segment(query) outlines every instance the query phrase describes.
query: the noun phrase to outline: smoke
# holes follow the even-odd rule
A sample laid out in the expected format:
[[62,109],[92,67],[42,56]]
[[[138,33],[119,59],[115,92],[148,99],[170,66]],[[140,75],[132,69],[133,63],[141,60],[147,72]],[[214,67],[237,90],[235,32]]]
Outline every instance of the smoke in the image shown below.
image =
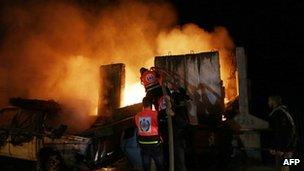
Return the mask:
[[95,119],[91,115],[96,113],[98,100],[99,76],[99,65],[121,62],[126,64],[127,83],[139,83],[138,70],[141,66],[152,66],[154,55],[167,53],[169,51],[176,53],[187,53],[191,50],[202,51],[224,48],[228,49],[232,48],[233,44],[226,30],[221,27],[215,29],[213,33],[209,33],[192,24],[179,28],[175,27],[176,15],[171,5],[161,1],[156,2],[124,0],[107,4],[100,7],[92,7],[94,10],[69,1],[64,2],[60,1],[42,2],[33,1],[7,4],[3,7],[1,15],[1,24],[5,29],[0,51],[0,98],[5,99],[12,97],[17,97],[47,99],[54,99],[64,106],[65,121],[74,130],[81,130],[88,127]]
[[11,4],[7,5],[2,12],[1,19],[6,28],[6,32],[0,53],[1,61],[1,69],[6,71],[7,78],[2,82],[7,82],[8,87],[5,91],[6,98],[15,96],[28,98],[49,99],[54,99],[64,106],[65,120],[73,129],[82,129],[90,125],[94,119],[89,115],[95,114],[98,101],[99,75],[98,67],[102,64],[107,64],[117,62],[124,62],[128,68],[127,73],[135,75],[129,79],[135,82],[139,66],[146,63],[155,54],[156,46],[155,38],[161,30],[173,25],[175,18],[170,5],[163,3],[159,4],[136,1],[121,1],[115,4],[110,4],[94,14],[77,5],[67,2],[63,3],[58,1],[54,2]]
[[219,51],[220,59],[221,74],[221,78],[225,87],[226,93],[226,97],[228,100],[234,98],[236,95],[235,69],[234,50],[235,46],[227,30],[223,27],[215,27],[212,32],[208,32],[194,24],[187,24],[185,25],[176,27],[168,31],[160,33],[157,40],[158,50],[157,48],[159,54],[168,53],[173,55],[180,54],[184,54],[194,52],[215,51]]

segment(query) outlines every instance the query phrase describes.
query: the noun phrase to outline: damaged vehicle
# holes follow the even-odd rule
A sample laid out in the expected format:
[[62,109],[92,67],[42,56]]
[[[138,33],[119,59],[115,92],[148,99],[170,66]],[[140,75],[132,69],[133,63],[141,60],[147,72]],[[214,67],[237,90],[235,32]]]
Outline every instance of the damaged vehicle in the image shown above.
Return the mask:
[[[141,104],[133,105],[128,107],[115,109],[111,112],[117,113],[116,117],[112,117],[111,119],[99,118],[91,128],[80,133],[75,134],[67,133],[67,125],[55,124],[54,120],[58,119],[61,109],[60,105],[54,101],[50,100],[23,99],[19,98],[12,98],[10,101],[11,106],[4,108],[0,110],[0,170],[37,170],[41,171],[48,170],[93,170],[104,167],[110,166],[123,157],[125,150],[133,150],[139,155],[138,147],[135,146],[133,130],[132,115],[141,109]],[[138,164],[139,156],[136,157],[135,165]],[[130,140],[130,129],[133,135]],[[20,166],[15,164],[20,162]]]
[[88,168],[91,163],[91,159],[87,157],[90,152],[89,147],[92,142],[92,138],[75,135],[65,134],[67,127],[66,125],[61,125],[54,127],[49,123],[54,117],[58,117],[61,107],[54,101],[37,100],[16,98],[12,98],[10,101],[11,106],[4,108],[0,110],[0,153],[1,161],[6,163],[2,165],[0,170],[7,170],[18,167],[14,161],[15,159],[21,161],[29,163],[29,168],[19,168],[23,170],[33,170],[35,166],[37,170],[58,170],[58,168],[63,168],[78,169]]

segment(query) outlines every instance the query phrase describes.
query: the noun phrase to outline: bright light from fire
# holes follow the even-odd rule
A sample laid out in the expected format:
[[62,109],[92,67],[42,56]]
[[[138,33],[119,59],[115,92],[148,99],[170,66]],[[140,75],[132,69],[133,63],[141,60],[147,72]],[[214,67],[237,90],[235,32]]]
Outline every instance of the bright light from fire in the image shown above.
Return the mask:
[[145,95],[145,91],[143,86],[141,85],[139,81],[138,82],[130,84],[126,84],[123,98],[122,102],[122,106],[126,106],[138,103],[140,103],[142,99]]
[[224,103],[226,104],[230,101],[229,100],[226,96],[224,99]]
[[91,112],[93,113],[90,113],[91,115],[96,116],[98,115],[98,107],[94,107],[96,108]]
[[0,99],[7,99],[9,95],[13,97],[25,96],[29,98],[54,99],[63,105],[70,117],[66,117],[69,127],[80,129],[91,126],[92,119],[87,115],[97,115],[99,88],[99,65],[114,63],[124,63],[126,67],[126,74],[124,94],[121,100],[121,106],[131,105],[140,102],[145,95],[145,91],[139,80],[139,69],[144,66],[149,67],[153,66],[153,56],[171,53],[176,54],[188,53],[192,50],[196,52],[219,50],[220,54],[221,77],[224,82],[227,99],[231,99],[235,93],[229,91],[229,86],[234,88],[233,80],[228,84],[231,75],[234,71],[231,53],[234,48],[234,44],[227,30],[222,27],[215,28],[211,33],[193,24],[172,27],[177,20],[173,7],[167,3],[143,2],[137,1],[120,1],[113,6],[105,7],[99,15],[89,13],[86,9],[72,3],[52,2],[45,2],[33,7],[29,5],[22,7],[8,6],[2,18],[8,27],[4,37],[3,48],[0,49],[0,56],[5,59],[0,61],[0,65],[6,66],[6,62],[10,64],[2,73],[8,73],[2,77],[11,79],[0,80],[0,85],[6,85],[9,93],[1,94]]
[[[146,93],[144,88],[142,84],[141,86],[140,80],[140,76],[139,69],[136,69],[140,67],[139,66],[135,69],[129,68],[131,67],[126,66],[126,70],[125,85],[123,95],[121,101],[121,107],[132,105],[141,102]],[[148,60],[143,66],[145,67],[152,66],[153,64],[153,60]]]

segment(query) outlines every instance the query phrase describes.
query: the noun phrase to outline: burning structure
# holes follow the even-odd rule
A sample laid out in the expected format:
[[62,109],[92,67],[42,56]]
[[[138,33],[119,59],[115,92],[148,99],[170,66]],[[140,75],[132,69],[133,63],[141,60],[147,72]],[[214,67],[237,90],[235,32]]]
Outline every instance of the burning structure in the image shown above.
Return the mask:
[[[188,107],[188,111],[190,119],[190,124],[199,129],[196,133],[194,145],[198,153],[205,153],[205,151],[199,151],[206,149],[209,145],[207,139],[214,133],[225,110],[225,91],[227,91],[223,85],[221,77],[220,54],[217,51],[213,52],[195,53],[180,55],[173,55],[159,56],[155,57],[154,64],[157,68],[163,70],[166,74],[166,81],[173,82],[177,85],[184,87],[192,100]],[[130,141],[130,135],[125,136],[125,132],[133,128],[133,115],[140,111],[142,107],[140,103],[124,107],[120,107],[123,98],[121,94],[124,90],[125,84],[125,65],[120,63],[119,64],[103,65],[100,68],[100,80],[99,97],[98,116],[91,128],[81,133],[82,137],[67,135],[63,138],[59,137],[51,140],[46,138],[42,147],[49,146],[55,147],[59,145],[63,146],[63,150],[68,147],[64,143],[69,142],[74,144],[78,144],[86,159],[94,163],[94,167],[103,166],[110,160],[116,160],[121,154],[116,150],[121,147],[121,143],[125,141]],[[234,79],[238,84],[240,96],[239,109],[242,115],[238,116],[236,120],[240,124],[242,128],[253,130],[249,134],[245,134],[241,137],[248,147],[255,148],[259,148],[259,138],[254,129],[259,128],[266,128],[265,124],[253,116],[249,115],[246,91],[246,78],[244,66],[244,50],[241,48],[236,48],[237,56],[238,69],[236,73],[241,73]],[[4,150],[9,149],[10,143],[7,143],[5,147],[1,149],[3,154],[12,156],[20,154],[20,150],[13,154]],[[30,160],[38,160],[34,152],[30,151]],[[27,142],[21,149],[30,149],[33,145]],[[38,105],[34,105],[38,111],[42,108]],[[30,138],[34,141],[39,141],[39,138],[33,139],[32,135]],[[5,116],[5,111],[1,112],[1,117]],[[112,154],[104,156],[105,153]],[[16,102],[17,99],[11,102]],[[109,152],[103,150],[110,150]],[[253,144],[252,140],[255,140]],[[19,107],[24,108],[24,106]]]
[[[53,99],[62,105],[62,118],[61,122],[68,125],[70,133],[81,132],[91,127],[85,134],[99,138],[108,133],[99,133],[108,123],[124,118],[117,115],[132,116],[141,106],[137,104],[145,94],[144,89],[139,80],[139,67],[144,66],[153,66],[153,57],[156,56],[154,63],[157,67],[163,68],[173,74],[172,79],[182,86],[186,87],[192,98],[190,113],[192,124],[196,125],[204,120],[203,117],[207,115],[214,116],[217,120],[224,109],[224,103],[234,99],[237,95],[237,80],[235,56],[235,46],[226,29],[222,27],[215,28],[210,32],[206,31],[194,24],[188,24],[181,26],[176,26],[176,14],[170,5],[162,2],[158,3],[122,0],[117,3],[107,5],[92,13],[86,9],[70,2],[60,2],[29,4],[24,6],[7,4],[4,8],[6,12],[2,14],[2,20],[7,29],[0,53],[0,106],[5,106],[10,97],[17,97],[47,99]],[[99,157],[95,148],[96,155],[90,158]],[[109,122],[105,122],[105,118],[109,119]]]
[[93,13],[86,8],[70,2],[43,2],[32,4],[8,4],[3,7],[4,11],[1,16],[1,20],[6,29],[0,53],[0,85],[1,106],[5,106],[10,97],[18,97],[44,99],[54,99],[63,105],[63,111],[66,115],[66,122],[72,130],[83,130],[91,125],[94,121],[93,115],[97,114],[99,87],[99,73],[98,69],[100,65],[120,62],[126,64],[126,79],[124,91],[122,95],[121,106],[131,105],[140,101],[144,95],[144,90],[138,80],[138,67],[153,65],[153,56],[168,54],[186,54],[191,50],[195,52],[218,50],[220,55],[221,78],[226,89],[227,100],[231,99],[236,95],[234,76],[235,69],[234,58],[234,45],[226,29],[222,27],[215,28],[212,32],[208,32],[193,24],[187,24],[183,26],[176,26],[176,15],[173,8],[169,4],[162,2],[156,3],[150,2],[122,0],[117,3],[109,3]]

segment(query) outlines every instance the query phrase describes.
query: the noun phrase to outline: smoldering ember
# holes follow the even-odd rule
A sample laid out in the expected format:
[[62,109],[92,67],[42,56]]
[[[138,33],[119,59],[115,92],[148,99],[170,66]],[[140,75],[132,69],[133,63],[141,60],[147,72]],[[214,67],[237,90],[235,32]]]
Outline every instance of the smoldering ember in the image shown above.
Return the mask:
[[286,1],[263,3],[246,1],[222,2],[218,0],[193,1],[175,0],[52,0],[32,0],[26,1],[12,0],[0,1],[0,171],[37,170],[41,171],[98,170],[158,170],[181,171],[192,170],[225,171],[304,170],[304,118],[301,92],[302,88],[301,80],[304,66],[302,55],[303,28],[299,25],[304,6],[302,2]]

